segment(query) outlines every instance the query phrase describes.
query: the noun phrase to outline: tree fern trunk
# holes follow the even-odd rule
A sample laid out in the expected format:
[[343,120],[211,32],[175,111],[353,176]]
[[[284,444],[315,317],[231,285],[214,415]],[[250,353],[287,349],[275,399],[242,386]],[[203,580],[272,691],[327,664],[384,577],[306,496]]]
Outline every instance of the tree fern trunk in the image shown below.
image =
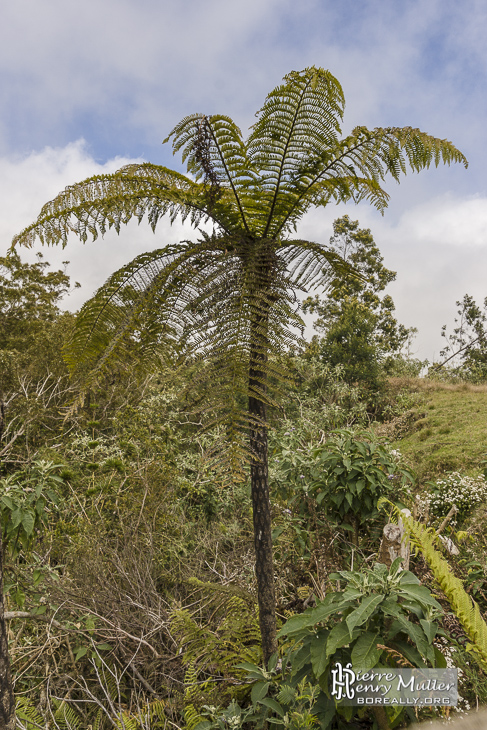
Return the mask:
[[251,488],[253,515],[255,559],[259,612],[259,619],[262,641],[263,656],[266,667],[271,656],[277,649],[274,576],[268,467],[267,416],[265,403],[256,394],[257,390],[265,395],[267,378],[265,365],[267,361],[266,317],[263,315],[251,324],[251,341],[249,383],[249,413],[251,421],[250,432],[250,447],[252,452],[251,471]]
[[14,730],[16,724],[15,711],[15,703],[10,668],[8,649],[8,640],[4,614],[3,579],[3,548],[0,534],[0,727],[3,730]]

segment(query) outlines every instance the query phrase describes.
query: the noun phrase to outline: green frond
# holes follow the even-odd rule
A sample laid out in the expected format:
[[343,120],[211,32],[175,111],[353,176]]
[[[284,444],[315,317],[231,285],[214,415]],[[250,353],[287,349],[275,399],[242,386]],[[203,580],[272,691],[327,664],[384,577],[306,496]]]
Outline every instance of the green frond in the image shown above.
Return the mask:
[[211,218],[224,230],[229,223],[229,218],[233,219],[232,207],[223,198],[209,212],[204,187],[194,182],[185,176],[163,167],[146,163],[138,165],[128,165],[111,175],[95,176],[77,184],[70,186],[43,207],[36,222],[14,237],[12,246],[19,244],[31,247],[37,238],[45,245],[61,244],[65,247],[70,233],[75,233],[84,243],[90,234],[94,240],[112,227],[119,233],[121,227],[134,218],[141,222],[145,215],[153,231],[162,216],[169,215],[172,222],[179,214],[184,220],[189,217],[193,226]]
[[132,715],[125,711],[120,712],[120,717],[114,718],[114,727],[118,730],[140,730],[141,726],[139,722],[137,717]]
[[185,326],[189,326],[191,317],[188,307],[198,282],[193,281],[197,268],[194,259],[199,250],[198,244],[184,243],[139,255],[132,262],[113,274],[108,280],[82,308],[77,318],[75,328],[70,342],[65,349],[65,360],[73,371],[83,362],[93,369],[93,373],[101,372],[126,353],[126,347],[130,348],[145,362],[150,364],[166,348],[170,346],[174,352],[175,343],[182,335]]
[[487,625],[482,616],[478,605],[465,590],[462,581],[453,574],[447,562],[436,548],[437,534],[412,518],[406,516],[394,507],[395,515],[401,518],[412,540],[422,553],[433,575],[449,602],[454,613],[460,622],[471,643],[467,648],[473,653],[481,666],[487,673]]
[[280,247],[278,253],[285,263],[289,277],[294,287],[306,290],[306,288],[326,285],[331,277],[363,279],[362,275],[334,251],[319,243],[309,241],[286,239]]
[[72,706],[62,700],[61,702],[58,702],[54,714],[55,719],[59,727],[65,730],[80,730],[82,726],[82,719],[77,711]]
[[267,97],[263,107],[258,113],[258,119],[248,140],[248,156],[254,167],[259,169],[262,179],[261,188],[268,193],[267,203],[261,216],[261,235],[272,237],[280,232],[282,219],[287,218],[301,192],[307,188],[323,165],[323,161],[329,147],[335,145],[340,131],[340,122],[343,115],[344,101],[343,91],[338,81],[327,71],[313,67],[300,72],[292,72],[283,79],[284,83],[273,90]]
[[25,697],[18,697],[16,701],[16,713],[18,718],[23,721],[27,730],[37,730],[38,727],[44,727],[45,723],[45,720],[34,705],[31,700]]
[[201,114],[195,114],[184,118],[172,131],[164,141],[166,142],[173,138],[173,152],[182,151],[182,158],[187,164],[187,172],[194,175],[197,181],[202,181],[208,187],[208,204],[210,209],[220,197],[225,189],[231,190],[235,211],[232,230],[244,229],[249,232],[244,205],[245,189],[258,181],[258,175],[249,162],[240,130],[229,116],[217,115],[208,116]]
[[[244,661],[259,663],[261,655],[260,640],[260,632],[257,607],[248,597],[241,597],[233,592],[237,587],[208,583],[197,582],[197,586],[212,603],[212,623],[202,625],[193,618],[188,610],[182,609],[173,611],[171,618],[171,633],[177,640],[183,651],[183,660],[187,667],[187,672],[191,672],[196,676],[204,671],[211,676],[232,673],[236,676],[244,676],[244,672],[234,668],[237,663]],[[194,701],[196,697],[188,695],[188,700]],[[187,683],[196,684],[194,679]]]
[[316,167],[314,177],[301,187],[281,192],[283,203],[275,212],[273,234],[293,228],[310,206],[327,205],[330,201],[341,202],[366,200],[382,212],[387,206],[389,196],[381,185],[388,173],[397,181],[401,174],[406,174],[408,166],[416,172],[429,167],[433,164],[458,162],[467,166],[467,159],[451,142],[435,138],[417,129],[409,128],[377,128],[369,131],[366,127],[356,127],[352,134],[341,140],[336,139],[323,151],[322,164]]

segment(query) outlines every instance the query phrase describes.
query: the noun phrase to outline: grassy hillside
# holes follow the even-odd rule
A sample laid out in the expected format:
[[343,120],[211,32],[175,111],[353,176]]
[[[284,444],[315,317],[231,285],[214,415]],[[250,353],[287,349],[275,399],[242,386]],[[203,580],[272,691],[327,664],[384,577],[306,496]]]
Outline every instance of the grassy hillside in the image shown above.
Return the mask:
[[442,473],[456,470],[471,474],[483,469],[483,461],[487,459],[487,385],[478,386],[466,384],[452,385],[421,379],[403,381],[396,381],[393,385],[417,396],[417,405],[405,416],[398,419],[390,425],[390,436],[395,446],[405,455],[416,472],[420,481],[425,481]]

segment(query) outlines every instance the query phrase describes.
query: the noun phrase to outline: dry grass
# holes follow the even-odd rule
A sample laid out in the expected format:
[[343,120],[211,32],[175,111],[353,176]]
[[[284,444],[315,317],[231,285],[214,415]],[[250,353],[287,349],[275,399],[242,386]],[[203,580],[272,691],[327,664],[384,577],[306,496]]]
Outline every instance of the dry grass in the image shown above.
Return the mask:
[[421,392],[428,393],[441,391],[456,392],[487,393],[487,384],[477,385],[465,382],[449,383],[423,378],[390,378],[389,381],[393,389],[398,391],[406,389],[412,392]]

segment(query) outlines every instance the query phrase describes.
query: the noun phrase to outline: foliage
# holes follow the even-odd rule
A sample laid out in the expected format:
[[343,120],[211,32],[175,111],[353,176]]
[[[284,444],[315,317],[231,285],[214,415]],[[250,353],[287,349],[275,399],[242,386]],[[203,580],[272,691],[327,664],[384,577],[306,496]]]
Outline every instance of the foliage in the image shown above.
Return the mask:
[[[274,697],[265,696],[271,683],[268,681],[255,683],[252,692],[253,703],[250,707],[243,709],[234,701],[225,709],[213,706],[207,706],[203,709],[200,721],[193,730],[235,730],[248,727],[248,723],[252,723],[252,727],[262,730],[268,723],[286,730],[302,730],[318,726],[318,720],[313,711],[319,691],[317,687],[303,681],[296,687],[285,685],[276,684]],[[261,676],[257,666],[249,671],[249,677]]]
[[13,559],[16,559],[22,548],[26,553],[31,544],[39,527],[46,525],[50,512],[57,509],[60,501],[59,488],[63,481],[58,475],[60,466],[51,462],[43,460],[34,460],[28,469],[16,472],[0,480],[0,516],[2,528],[2,538]]
[[487,672],[487,625],[482,617],[478,605],[466,592],[461,580],[453,574],[447,562],[436,548],[437,534],[412,518],[401,515],[411,540],[421,552],[426,560],[433,575],[449,602],[455,615],[462,625],[471,643],[467,645],[467,649],[471,651],[482,668]]
[[212,363],[215,399],[212,406],[220,411],[232,437],[225,440],[236,445],[246,419],[235,392],[250,393],[267,403],[266,389],[248,380],[250,366],[279,377],[271,359],[258,357],[249,337],[264,324],[265,351],[278,351],[294,339],[287,323],[298,323],[293,314],[289,287],[299,288],[328,279],[331,265],[340,270],[338,255],[326,247],[314,243],[286,238],[304,212],[314,205],[338,201],[367,199],[382,211],[389,197],[380,185],[388,172],[397,180],[408,164],[414,171],[442,162],[467,162],[452,144],[410,128],[379,128],[372,131],[360,126],[344,139],[339,139],[344,100],[339,82],[327,71],[313,68],[287,75],[283,84],[270,93],[246,142],[230,118],[197,114],[184,118],[171,132],[174,150],[182,152],[192,179],[152,164],[130,165],[114,174],[92,178],[71,187],[45,206],[36,222],[14,240],[30,246],[37,237],[47,244],[67,243],[68,232],[75,231],[83,240],[120,226],[134,216],[141,220],[146,213],[153,229],[163,214],[189,216],[194,225],[207,218],[215,224],[216,235],[145,254],[112,276],[80,313],[68,358],[74,368],[81,359],[108,368],[116,356],[126,360],[126,348],[151,361],[174,351],[181,334],[186,347],[200,350]]
[[334,233],[330,240],[330,246],[361,273],[363,278],[342,278],[335,276],[331,279],[326,299],[322,299],[317,295],[304,301],[303,310],[318,314],[314,327],[322,336],[317,343],[321,358],[331,365],[342,365],[344,378],[347,382],[362,382],[372,389],[378,389],[384,356],[400,352],[411,332],[398,323],[393,314],[395,308],[392,298],[388,295],[381,297],[381,293],[395,278],[396,274],[383,266],[383,260],[369,229],[359,229],[359,221],[353,221],[346,215],[334,221]]
[[261,657],[259,642],[259,628],[255,608],[238,595],[232,595],[232,589],[226,592],[223,587],[216,584],[205,584],[195,580],[191,582],[195,587],[204,588],[213,607],[211,626],[201,626],[187,609],[174,610],[170,616],[172,634],[176,637],[182,653],[182,659],[185,664],[195,664],[199,675],[203,672],[209,677],[224,676],[229,673],[238,661],[247,661],[257,664]]
[[81,362],[90,370],[87,387],[116,362],[124,364],[132,357],[152,368],[180,354],[200,356],[208,365],[211,387],[206,396],[206,415],[212,427],[219,426],[216,451],[228,474],[228,481],[245,475],[243,465],[250,463],[259,611],[265,661],[276,650],[276,615],[268,475],[267,408],[275,403],[269,387],[271,381],[283,381],[283,372],[277,365],[279,355],[297,341],[302,322],[296,311],[296,291],[327,282],[331,271],[335,274],[351,273],[351,268],[336,252],[320,244],[289,237],[300,219],[311,207],[336,202],[367,200],[383,211],[389,199],[381,184],[389,173],[396,181],[408,166],[416,172],[433,164],[459,162],[467,165],[465,157],[454,145],[411,128],[356,128],[345,139],[340,137],[345,98],[340,84],[329,72],[315,67],[288,74],[281,85],[269,93],[247,140],[229,116],[192,114],[177,124],[168,137],[187,165],[188,176],[148,163],[126,166],[115,174],[94,177],[70,187],[44,206],[36,222],[15,238],[13,244],[31,245],[37,237],[45,244],[65,244],[73,231],[85,242],[89,234],[95,238],[113,226],[117,231],[133,217],[141,221],[146,213],[153,231],[162,215],[189,217],[196,228],[202,220],[214,224],[211,235],[203,234],[197,242],[185,242],[142,255],[113,274],[79,313],[66,359],[74,371]]
[[352,708],[340,708],[327,696],[330,671],[336,661],[345,666],[350,661],[354,668],[372,668],[376,666],[445,666],[444,657],[433,644],[438,628],[437,620],[442,614],[441,606],[425,586],[421,586],[418,578],[408,571],[401,570],[399,557],[390,568],[378,563],[371,569],[359,572],[343,571],[330,577],[344,585],[344,589],[328,593],[325,599],[302,614],[291,617],[278,634],[291,642],[287,657],[293,686],[304,678],[321,689],[317,704],[322,727],[327,727],[337,711],[349,721],[353,713]]
[[46,376],[47,372],[64,373],[64,367],[60,355],[63,333],[71,321],[71,315],[62,315],[57,305],[61,299],[70,289],[70,279],[65,270],[47,271],[49,264],[42,260],[42,254],[38,254],[36,264],[23,263],[16,252],[11,252],[7,257],[0,257],[0,377],[1,382],[0,397],[5,398],[16,381],[16,374],[37,378]]
[[12,251],[5,257],[0,257],[0,349],[7,349],[25,350],[29,343],[29,339],[37,335],[41,323],[55,320],[59,313],[57,305],[60,300],[69,290],[71,281],[64,270],[48,272],[49,264],[42,260],[42,254],[37,254],[37,262],[33,264],[22,263],[18,253]]
[[378,500],[385,495],[398,495],[413,478],[411,472],[400,464],[397,453],[378,441],[371,432],[356,432],[349,429],[332,431],[325,442],[306,449],[293,450],[292,446],[284,447],[279,459],[281,493],[285,495],[291,504],[302,500],[304,495],[312,497],[316,503],[339,528],[352,531],[357,545],[360,528],[365,530],[378,515]]
[[462,300],[456,302],[458,309],[452,334],[448,334],[446,324],[442,328],[442,336],[447,342],[440,354],[444,362],[432,367],[432,374],[435,374],[448,363],[448,372],[466,381],[477,383],[484,382],[487,377],[487,298],[485,298],[482,308],[477,304],[471,295],[465,294]]
[[[328,728],[334,720],[351,721],[353,714],[352,708],[340,708],[328,695],[329,672],[336,661],[346,664],[351,661],[354,668],[372,668],[379,665],[392,666],[445,666],[444,657],[433,644],[438,630],[437,620],[442,614],[441,606],[411,572],[401,571],[399,558],[389,569],[378,563],[373,569],[360,572],[343,571],[333,577],[343,588],[329,594],[313,608],[290,618],[280,631],[286,654],[283,663],[283,677],[272,662],[267,671],[248,663],[240,664],[253,684],[251,696],[252,706],[242,710],[234,701],[225,711],[215,707],[204,708],[197,730],[240,728],[250,721],[257,729],[267,723],[291,729],[315,727]],[[394,720],[398,720],[398,712],[393,710]]]

